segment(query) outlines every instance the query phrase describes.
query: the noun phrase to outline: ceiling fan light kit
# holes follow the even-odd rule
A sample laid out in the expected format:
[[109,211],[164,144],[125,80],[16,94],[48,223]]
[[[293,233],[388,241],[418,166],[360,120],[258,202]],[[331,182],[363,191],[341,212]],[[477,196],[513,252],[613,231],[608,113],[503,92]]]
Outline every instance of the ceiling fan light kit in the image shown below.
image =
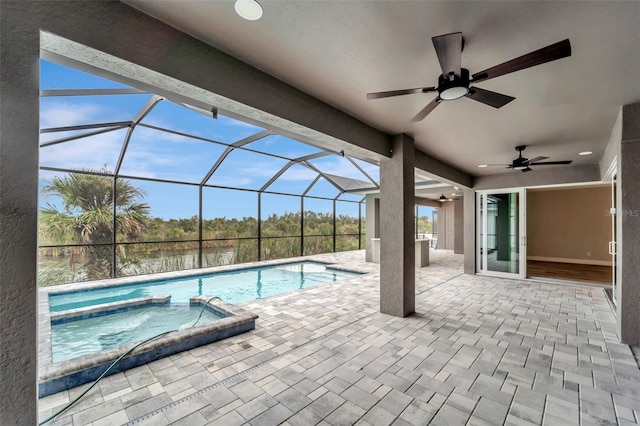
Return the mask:
[[260,4],[255,0],[236,0],[234,4],[234,8],[237,14],[244,19],[253,21],[257,20],[261,18],[263,14],[263,10]]
[[469,85],[479,82],[563,58],[571,55],[571,42],[567,39],[471,75],[469,70],[461,67],[461,56],[464,45],[464,40],[461,32],[436,36],[431,39],[443,73],[438,78],[438,86],[367,93],[367,99],[378,99],[417,93],[439,92],[435,98],[413,117],[412,122],[421,121],[443,101],[450,101],[465,97],[496,108],[500,108],[514,100],[514,97]]
[[469,70],[461,68],[460,76],[456,76],[454,73],[450,73],[445,79],[444,75],[439,76],[438,83],[438,91],[440,99],[445,100],[455,100],[467,95],[469,92]]
[[550,157],[542,156],[538,156],[530,159],[522,156],[522,152],[526,149],[526,145],[515,146],[515,150],[519,153],[517,158],[513,160],[511,164],[495,164],[489,166],[498,166],[502,167],[506,166],[507,169],[519,170],[523,172],[528,172],[534,170],[529,166],[556,165],[567,165],[572,163],[572,160],[552,161],[541,161],[547,159]]

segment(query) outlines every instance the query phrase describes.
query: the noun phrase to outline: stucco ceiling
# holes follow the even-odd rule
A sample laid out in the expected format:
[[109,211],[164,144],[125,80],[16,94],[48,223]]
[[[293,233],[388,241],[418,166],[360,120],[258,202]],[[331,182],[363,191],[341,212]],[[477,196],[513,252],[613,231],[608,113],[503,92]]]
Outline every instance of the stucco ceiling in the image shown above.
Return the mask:
[[[201,40],[390,134],[406,133],[414,137],[418,148],[474,176],[508,171],[501,168],[478,169],[477,165],[487,163],[508,163],[516,157],[515,145],[527,145],[526,157],[547,156],[552,160],[573,160],[574,165],[597,163],[602,155],[621,105],[640,101],[640,2],[497,2],[379,1],[263,1],[264,15],[259,21],[245,21],[234,12],[233,1],[153,1],[127,0],[129,4]],[[418,94],[368,101],[365,95],[369,92],[436,85],[440,69],[430,37],[462,30],[466,41],[461,64],[473,73],[567,38],[571,41],[572,53],[570,57],[479,83],[479,87],[513,96],[517,99],[498,110],[466,98],[444,103],[419,123],[410,123],[411,118],[433,98],[434,94]],[[593,151],[593,156],[579,157],[578,151]]]

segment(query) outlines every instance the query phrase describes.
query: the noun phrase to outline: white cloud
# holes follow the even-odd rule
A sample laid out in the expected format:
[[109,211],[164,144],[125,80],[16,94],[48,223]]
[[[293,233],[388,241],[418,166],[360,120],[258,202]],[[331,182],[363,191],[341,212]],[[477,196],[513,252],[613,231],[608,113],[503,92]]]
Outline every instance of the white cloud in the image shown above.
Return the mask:
[[112,170],[115,165],[121,149],[126,131],[124,130],[119,130],[63,143],[40,148],[40,165],[47,166],[64,168],[85,169],[100,169],[106,165]]
[[214,175],[207,183],[220,186],[246,188],[250,188],[254,180],[245,176],[245,177],[225,175]]
[[261,129],[260,127],[247,123],[221,115],[218,115],[217,121],[221,124],[219,125],[228,126],[240,127],[250,129],[255,132],[259,132]]
[[132,119],[132,114],[123,109],[118,109],[114,107],[97,103],[92,103],[80,100],[61,100],[50,98],[44,98],[41,100],[40,113],[40,128],[62,127],[78,125],[119,121],[128,121]]
[[332,155],[332,156],[310,161],[316,168],[325,173],[331,174],[363,181],[368,181],[368,179],[352,164],[344,158]]
[[[132,137],[142,140],[148,141],[153,140],[160,140],[185,143],[206,143],[195,139],[173,133],[161,131],[142,126],[137,126],[133,132]],[[156,127],[168,129],[179,132],[196,136],[201,136],[201,132],[182,129],[177,129],[160,120],[154,119],[144,120],[144,123]]]
[[41,128],[46,128],[68,126],[101,122],[100,117],[103,110],[100,105],[94,104],[87,104],[80,107],[72,103],[62,102],[47,102],[41,104],[40,117],[40,124]]
[[307,181],[314,180],[318,173],[308,168],[302,166],[298,167],[293,166],[289,169],[278,178],[278,180],[291,181],[298,181],[302,180]]

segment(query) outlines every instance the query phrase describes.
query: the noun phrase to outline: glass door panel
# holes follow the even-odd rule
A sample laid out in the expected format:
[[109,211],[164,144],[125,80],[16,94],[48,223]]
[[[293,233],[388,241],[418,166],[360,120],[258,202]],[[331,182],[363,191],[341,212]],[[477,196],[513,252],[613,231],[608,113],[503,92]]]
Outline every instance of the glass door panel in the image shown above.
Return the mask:
[[478,268],[480,273],[497,276],[524,278],[526,266],[526,256],[524,216],[524,190],[517,190],[513,191],[485,191],[477,196],[478,208]]

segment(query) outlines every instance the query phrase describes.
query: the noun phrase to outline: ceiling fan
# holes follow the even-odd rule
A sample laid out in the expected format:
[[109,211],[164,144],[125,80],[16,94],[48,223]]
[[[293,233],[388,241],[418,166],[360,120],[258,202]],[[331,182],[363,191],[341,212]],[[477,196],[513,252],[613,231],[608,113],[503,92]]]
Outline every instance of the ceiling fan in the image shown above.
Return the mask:
[[464,47],[464,40],[461,32],[448,34],[432,37],[432,41],[443,73],[438,78],[437,86],[367,93],[367,99],[376,99],[418,93],[438,92],[438,95],[410,121],[414,122],[421,121],[443,101],[448,101],[466,97],[499,109],[516,98],[473,86],[469,84],[488,80],[503,75],[570,56],[572,51],[569,39],[564,40],[471,75],[468,69],[461,68],[461,54]]
[[516,146],[515,149],[519,153],[517,158],[513,160],[511,164],[496,164],[490,166],[505,166],[509,169],[520,170],[523,172],[527,172],[533,169],[529,166],[548,165],[564,165],[571,164],[572,160],[555,161],[545,162],[540,162],[549,158],[550,157],[540,156],[530,159],[526,158],[522,156],[522,151],[526,150],[526,145],[522,145],[520,146]]

